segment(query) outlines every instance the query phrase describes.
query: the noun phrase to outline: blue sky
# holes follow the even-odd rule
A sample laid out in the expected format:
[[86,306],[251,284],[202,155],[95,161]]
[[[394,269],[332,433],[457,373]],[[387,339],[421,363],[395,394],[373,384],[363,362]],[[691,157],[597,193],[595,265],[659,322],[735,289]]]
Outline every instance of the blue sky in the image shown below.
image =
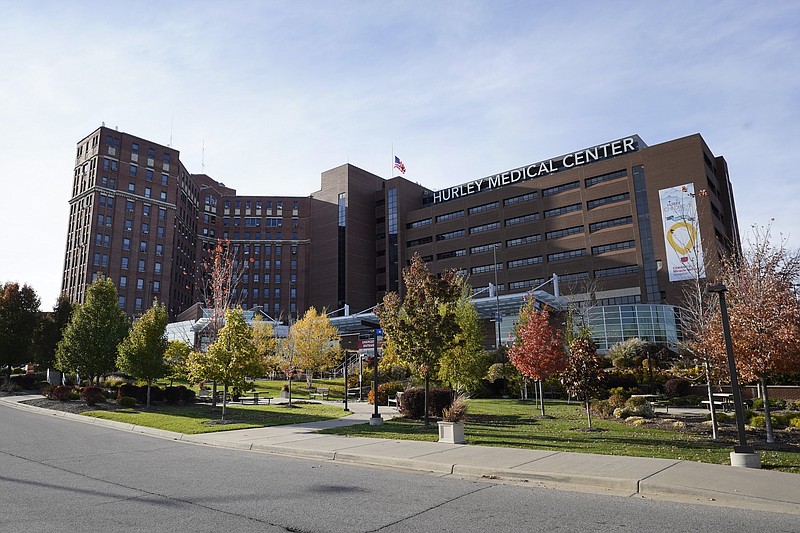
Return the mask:
[[800,186],[797,175],[800,105],[800,2],[419,2],[415,1],[27,2],[0,0],[0,174],[5,194],[0,200],[0,281],[28,282],[41,295],[43,309],[51,309],[59,292],[67,229],[68,203],[76,142],[102,124],[177,148],[190,172],[205,172],[243,194],[306,195],[318,189],[320,172],[348,162],[385,177],[390,174],[392,150],[404,160],[408,178],[437,189],[636,133],[649,145],[700,132],[714,153],[727,158],[743,234],[754,224],[772,224],[776,239],[782,232],[791,248],[800,248]]

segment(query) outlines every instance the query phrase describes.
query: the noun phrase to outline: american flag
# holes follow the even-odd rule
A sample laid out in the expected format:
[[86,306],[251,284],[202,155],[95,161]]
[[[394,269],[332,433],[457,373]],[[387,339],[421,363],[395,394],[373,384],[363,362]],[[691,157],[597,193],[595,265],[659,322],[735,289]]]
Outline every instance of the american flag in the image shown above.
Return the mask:
[[398,169],[404,175],[406,170],[405,166],[399,157],[395,156],[394,161],[395,159],[394,167]]

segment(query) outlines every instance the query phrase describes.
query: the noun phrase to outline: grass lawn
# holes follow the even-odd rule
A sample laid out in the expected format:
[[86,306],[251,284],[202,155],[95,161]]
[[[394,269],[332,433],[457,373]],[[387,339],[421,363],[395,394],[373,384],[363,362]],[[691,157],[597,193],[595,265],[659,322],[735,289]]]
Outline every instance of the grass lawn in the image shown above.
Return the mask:
[[312,422],[338,418],[346,414],[341,407],[321,404],[296,404],[291,408],[281,405],[244,406],[229,404],[226,410],[226,420],[234,423],[214,424],[209,422],[219,420],[221,415],[221,405],[212,409],[211,405],[195,404],[190,406],[155,406],[148,409],[125,409],[110,411],[88,411],[81,414],[88,416],[188,434],[193,434]]
[[[552,419],[539,419],[540,412],[533,403],[513,400],[470,400],[464,435],[469,445],[496,446],[614,455],[676,459],[719,464],[729,464],[729,454],[732,450],[733,441],[714,442],[710,438],[710,428],[706,434],[644,426],[636,426],[618,421],[593,418],[593,427],[601,431],[586,431],[588,420],[578,404],[548,400],[545,405],[547,414]],[[359,425],[326,430],[322,433],[355,436],[432,441],[438,440],[438,430],[435,423],[429,428],[423,427],[420,420],[401,419],[388,420],[381,426]],[[800,452],[778,451],[759,449],[760,442],[751,442],[759,452],[763,468],[800,473]]]
[[[342,400],[344,397],[344,382],[343,378],[329,380],[314,378],[312,386],[316,388],[329,388],[329,398],[332,400]],[[280,397],[280,393],[283,386],[287,384],[286,380],[257,379],[253,383],[256,391],[263,395],[264,394],[276,398]],[[292,382],[292,399],[309,399],[309,391],[305,380]],[[174,385],[183,385],[197,392],[197,385],[183,380],[175,380]],[[156,382],[157,385],[163,388],[170,384],[169,380],[164,379]]]

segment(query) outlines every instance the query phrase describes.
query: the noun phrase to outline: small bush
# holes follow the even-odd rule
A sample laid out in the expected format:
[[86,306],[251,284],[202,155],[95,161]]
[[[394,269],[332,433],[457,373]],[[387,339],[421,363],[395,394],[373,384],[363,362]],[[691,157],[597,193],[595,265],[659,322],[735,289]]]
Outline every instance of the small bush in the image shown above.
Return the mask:
[[[734,417],[726,413],[717,411],[716,413],[716,419],[717,423],[730,423],[734,421]],[[706,415],[707,420],[710,420],[710,413]]]
[[[771,410],[782,410],[786,408],[786,401],[781,399],[769,399],[769,405]],[[753,401],[753,410],[764,411],[764,402],[763,398],[755,398]]]
[[689,395],[691,388],[691,382],[684,378],[675,378],[667,381],[664,385],[664,392],[669,397],[680,397]]
[[128,380],[121,376],[117,375],[110,375],[103,378],[102,383],[106,388],[117,388],[123,385],[128,383]]
[[67,401],[71,399],[71,394],[74,390],[73,387],[65,385],[62,385],[51,388],[49,398],[53,400],[63,401]]
[[796,428],[800,428],[800,418],[792,418],[789,422],[789,427]]
[[126,383],[119,386],[118,390],[117,399],[124,397],[132,397],[136,399],[139,387],[132,384]]
[[190,389],[186,389],[184,400],[185,403],[194,403],[196,400],[196,392]]
[[759,415],[757,415],[750,418],[749,425],[755,427],[762,427],[762,428],[766,426],[766,420],[765,416]]
[[86,387],[83,387],[80,392],[80,399],[84,401],[89,405],[94,405],[105,401],[105,395],[102,389],[98,387],[94,386],[90,386]]
[[607,400],[612,408],[623,407],[629,398],[629,397],[622,394],[612,394]]
[[614,410],[621,406],[616,406],[611,403],[611,399],[608,400],[599,400],[591,402],[590,406],[592,413],[605,418],[609,418],[614,415]]
[[36,390],[41,379],[37,375],[33,374],[24,374],[20,375],[16,375],[11,377],[11,382],[18,386],[21,390]]
[[175,403],[186,402],[187,392],[188,389],[182,385],[171,387],[166,387],[163,392],[164,401],[168,403]]
[[135,398],[127,396],[122,396],[124,397],[119,398],[117,402],[120,406],[127,408],[131,408],[135,407],[137,403]]
[[[414,418],[424,418],[424,388],[410,388],[405,390],[401,398],[402,412],[407,416]],[[428,415],[432,417],[441,417],[443,409],[451,404],[452,396],[452,390],[440,388],[433,388],[429,390],[428,406],[429,410]]]
[[638,397],[632,397],[627,400],[623,408],[623,413],[629,416],[636,416],[646,418],[652,418],[654,414],[651,404],[647,402],[644,398]]
[[[155,385],[151,386],[150,396],[151,402],[159,402],[164,401],[164,390]],[[136,394],[136,398],[138,403],[145,404],[147,403],[147,385],[139,386]]]

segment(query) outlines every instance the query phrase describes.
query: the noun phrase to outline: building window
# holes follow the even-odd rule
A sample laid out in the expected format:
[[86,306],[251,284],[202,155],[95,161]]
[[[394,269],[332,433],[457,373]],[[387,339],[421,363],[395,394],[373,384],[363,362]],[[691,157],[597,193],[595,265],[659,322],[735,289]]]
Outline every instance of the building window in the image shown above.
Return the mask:
[[146,252],[147,250],[147,242],[145,241],[141,241],[139,251],[142,252]]
[[139,261],[138,259],[138,264],[137,271],[140,272],[144,272],[146,264],[144,259],[140,259]]
[[133,212],[134,210],[134,201],[132,200],[126,200],[126,211],[129,212]]
[[161,182],[162,186],[168,186],[169,180],[169,176],[166,174],[162,174],[161,178]]
[[579,181],[576,181],[568,183],[548,188],[542,190],[543,197],[551,196],[556,194],[570,190],[578,189],[580,186]]
[[160,238],[164,238],[165,236],[165,228],[162,226],[157,226],[157,237]]
[[454,231],[440,234],[435,237],[437,241],[443,240],[447,240],[455,238],[462,237],[465,235],[465,231],[462,229]]
[[141,230],[143,234],[148,234],[149,232],[149,224],[145,222],[143,222],[141,226]]
[[167,193],[166,191],[162,191],[159,193],[159,197],[161,201],[167,201]]
[[486,224],[472,227],[468,230],[470,234],[476,234],[489,231],[495,230],[500,228],[500,222],[493,222]]
[[622,178],[627,176],[627,170],[621,170],[605,174],[585,179],[585,185],[587,188],[597,184]]
[[136,286],[137,290],[143,290],[144,288],[144,280],[141,278],[137,278],[137,281]]
[[519,268],[536,264],[542,263],[542,256],[535,256],[516,260],[508,261],[507,264],[508,269]]
[[498,263],[496,264],[492,264],[473,267],[471,269],[471,274],[478,274],[490,272],[494,272],[496,270],[502,270],[502,263]]
[[516,225],[518,224],[531,222],[539,220],[539,213],[532,213],[530,214],[521,216],[508,219],[505,220],[505,225],[508,226]]
[[163,245],[161,244],[157,244],[156,247],[156,252],[155,252],[157,256],[162,256],[163,254]]
[[152,283],[153,287],[153,292],[157,294],[158,293],[160,292],[160,283],[162,283],[158,280],[154,280]]
[[459,249],[451,251],[437,254],[437,260],[449,259],[449,258],[466,256],[466,249]]
[[469,214],[472,215],[482,212],[497,208],[499,207],[499,201],[495,201],[489,203],[469,208]]
[[136,297],[135,300],[135,310],[139,311],[142,310],[143,302],[141,297]]
[[592,247],[592,255],[599,255],[610,252],[615,251],[633,248],[635,247],[635,240],[626,241],[596,246]]
[[119,281],[119,287],[122,288],[126,288],[127,286],[127,276],[120,276]]
[[449,213],[437,216],[436,218],[436,222],[439,223],[449,220],[459,218],[464,216],[464,210],[460,210]]
[[162,221],[164,221],[166,218],[166,209],[164,208],[159,208],[158,213],[158,219]]
[[558,208],[548,210],[544,211],[544,216],[545,218],[557,216],[581,210],[581,204],[580,203],[576,204],[573,204]]
[[512,282],[509,283],[509,290],[528,290],[533,288],[543,283],[545,281],[541,278],[532,279]]
[[146,180],[152,182],[153,180],[153,170],[150,169],[146,169]]
[[545,237],[548,240],[564,237],[571,235],[584,233],[584,227],[581,225],[554,231],[546,232]]
[[129,267],[129,258],[127,257],[122,257],[121,260],[121,269],[123,270],[127,270]]
[[524,237],[520,237],[517,239],[510,239],[506,241],[506,248],[511,248],[515,246],[521,246],[527,244],[531,244],[542,240],[542,235],[538,233],[535,235],[528,235]]
[[586,249],[575,249],[577,250],[572,250],[550,254],[548,254],[547,258],[549,262],[551,262],[581,257],[586,255]]
[[615,267],[603,269],[594,270],[594,278],[634,274],[638,274],[638,265],[627,265],[625,266]]
[[619,194],[593,200],[587,201],[587,209],[593,209],[601,206],[610,204],[617,203],[629,200],[629,193],[625,193]]
[[131,242],[130,238],[123,238],[123,247],[122,247],[124,251],[129,251],[130,249]]
[[427,218],[425,219],[412,222],[406,224],[406,228],[409,229],[413,229],[431,225],[432,224],[432,220],[431,218]]
[[161,274],[162,270],[162,265],[160,262],[156,262],[154,266],[154,272],[157,274]]
[[145,187],[144,192],[144,194],[145,198],[151,198],[152,190],[150,187]]
[[138,167],[135,165],[130,165],[130,169],[129,174],[131,177],[135,177],[137,175]]
[[133,183],[129,183],[128,186],[128,192],[133,193],[135,193],[135,184]]
[[470,249],[470,254],[478,254],[492,251],[500,247],[500,241],[495,243],[489,244],[472,247]]
[[588,272],[579,272],[577,273],[573,273],[559,276],[559,282],[573,282],[587,280],[590,278]]
[[632,216],[625,216],[627,217],[622,217],[599,222],[593,223],[589,225],[590,234],[600,230],[608,228],[632,224]]
[[432,242],[433,238],[429,236],[423,238],[411,240],[406,242],[407,247],[413,247],[425,244]]
[[533,191],[522,195],[504,199],[504,206],[508,206],[523,202],[534,200],[538,197],[538,191]]
[[120,308],[124,308],[125,306],[126,299],[124,295],[119,295],[118,300],[118,304]]

